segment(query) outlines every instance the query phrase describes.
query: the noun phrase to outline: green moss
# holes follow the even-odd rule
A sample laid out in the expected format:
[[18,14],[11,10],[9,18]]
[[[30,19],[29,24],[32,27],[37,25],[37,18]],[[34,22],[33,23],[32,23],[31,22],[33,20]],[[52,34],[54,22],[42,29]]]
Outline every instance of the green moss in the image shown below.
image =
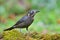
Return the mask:
[[4,31],[3,34],[3,40],[60,40],[60,34],[56,33],[52,34],[53,33],[49,34],[51,33],[44,34],[36,32],[32,32],[24,34],[20,32],[15,30],[10,30],[12,31]]
[[52,40],[60,40],[60,34],[55,34],[51,36]]
[[3,39],[6,40],[24,40],[24,38],[23,34],[15,30],[10,30],[12,31],[7,31],[3,32],[3,37],[4,35]]

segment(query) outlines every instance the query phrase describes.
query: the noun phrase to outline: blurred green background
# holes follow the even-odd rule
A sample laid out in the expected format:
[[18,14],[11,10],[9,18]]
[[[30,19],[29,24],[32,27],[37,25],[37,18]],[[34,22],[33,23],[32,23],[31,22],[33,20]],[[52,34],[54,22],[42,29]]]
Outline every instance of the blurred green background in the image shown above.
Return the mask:
[[[34,19],[35,19],[31,26],[29,27],[29,31],[36,31],[40,32],[44,30],[52,31],[59,32],[60,32],[60,0],[0,0],[0,32],[3,32],[3,30],[10,27],[16,23],[20,18],[26,14],[26,12],[27,12],[31,9],[37,9],[41,11],[35,15]],[[24,29],[21,30],[24,32],[26,32],[26,30]]]

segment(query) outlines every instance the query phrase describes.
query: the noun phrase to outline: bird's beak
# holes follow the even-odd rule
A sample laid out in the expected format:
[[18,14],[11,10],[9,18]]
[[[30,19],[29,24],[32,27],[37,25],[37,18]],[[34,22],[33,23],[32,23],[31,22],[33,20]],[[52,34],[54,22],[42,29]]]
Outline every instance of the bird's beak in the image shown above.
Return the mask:
[[39,11],[39,10],[35,12],[37,13],[41,11]]

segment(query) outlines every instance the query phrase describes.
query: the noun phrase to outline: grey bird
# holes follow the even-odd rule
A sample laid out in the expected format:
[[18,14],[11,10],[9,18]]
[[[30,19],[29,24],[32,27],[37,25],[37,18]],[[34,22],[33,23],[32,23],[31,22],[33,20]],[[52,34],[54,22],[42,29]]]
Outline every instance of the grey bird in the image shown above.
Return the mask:
[[28,31],[28,27],[33,23],[35,14],[41,11],[37,10],[31,10],[29,11],[28,11],[26,15],[19,20],[16,24],[9,28],[4,30],[4,31],[11,30],[15,28],[26,28],[27,32]]

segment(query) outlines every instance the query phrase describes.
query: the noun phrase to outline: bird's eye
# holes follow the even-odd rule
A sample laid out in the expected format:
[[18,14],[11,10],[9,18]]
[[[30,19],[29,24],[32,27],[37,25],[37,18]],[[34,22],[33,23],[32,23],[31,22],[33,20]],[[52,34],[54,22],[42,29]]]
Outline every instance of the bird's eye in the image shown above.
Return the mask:
[[32,14],[35,12],[33,11],[29,12]]

